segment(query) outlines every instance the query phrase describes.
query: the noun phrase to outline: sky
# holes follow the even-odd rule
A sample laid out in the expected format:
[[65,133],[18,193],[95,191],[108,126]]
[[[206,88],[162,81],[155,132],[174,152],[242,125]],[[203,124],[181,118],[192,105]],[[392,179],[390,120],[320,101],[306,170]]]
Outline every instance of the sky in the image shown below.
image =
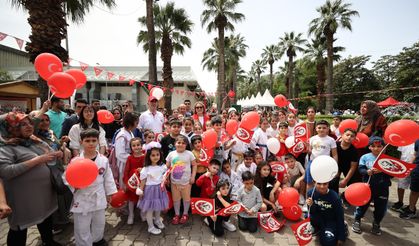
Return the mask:
[[[116,0],[117,6],[112,11],[99,4],[95,5],[87,15],[84,22],[80,24],[70,23],[68,31],[70,57],[91,65],[99,64],[103,66],[148,66],[148,56],[136,42],[136,38],[141,28],[138,22],[138,17],[146,15],[145,0]],[[358,11],[361,16],[353,18],[352,27],[352,32],[339,29],[336,35],[337,40],[335,44],[346,48],[343,57],[362,55],[371,55],[371,61],[376,61],[381,55],[394,55],[400,52],[403,47],[408,47],[419,40],[419,30],[417,26],[419,22],[419,1],[411,0],[353,0],[345,2],[352,4],[352,9]],[[244,14],[246,18],[243,22],[235,24],[235,34],[240,34],[246,39],[245,43],[249,46],[246,57],[239,62],[247,72],[254,61],[260,58],[264,48],[269,45],[278,43],[279,39],[286,32],[302,32],[307,39],[307,32],[310,21],[318,16],[316,9],[326,1],[320,0],[244,0],[237,6],[236,11]],[[190,35],[192,42],[192,48],[186,50],[183,56],[175,54],[172,59],[172,66],[191,66],[201,86],[205,91],[212,92],[216,90],[217,79],[215,73],[204,70],[201,65],[202,55],[210,46],[217,33],[207,33],[205,27],[201,26],[200,17],[204,7],[201,0],[175,0],[175,7],[184,8],[194,24],[193,31]],[[27,21],[28,14],[23,10],[12,7],[9,0],[1,0],[0,5],[0,32],[15,36],[28,41],[31,29]],[[14,39],[6,38],[0,44],[18,48]],[[284,63],[286,56],[274,64],[274,73]],[[156,61],[158,66],[162,65],[159,53]],[[159,0],[159,4],[167,4],[168,0]],[[297,59],[303,55],[297,52]],[[71,65],[80,65],[75,62]],[[228,31],[226,35],[232,34]],[[265,75],[269,72],[267,68]]]

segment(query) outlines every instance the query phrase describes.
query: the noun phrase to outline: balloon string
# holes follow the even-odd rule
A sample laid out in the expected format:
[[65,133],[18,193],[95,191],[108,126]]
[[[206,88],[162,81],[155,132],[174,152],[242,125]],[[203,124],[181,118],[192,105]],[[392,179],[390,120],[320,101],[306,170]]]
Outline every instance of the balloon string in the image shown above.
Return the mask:
[[[313,198],[315,191],[316,181],[314,181],[314,186],[313,191],[310,198],[311,198],[311,199],[314,204]],[[308,218],[310,218],[310,214],[311,206],[313,205],[309,206],[308,207]]]
[[49,100],[53,99],[52,98],[55,94],[56,93],[52,93],[50,97],[47,99]]

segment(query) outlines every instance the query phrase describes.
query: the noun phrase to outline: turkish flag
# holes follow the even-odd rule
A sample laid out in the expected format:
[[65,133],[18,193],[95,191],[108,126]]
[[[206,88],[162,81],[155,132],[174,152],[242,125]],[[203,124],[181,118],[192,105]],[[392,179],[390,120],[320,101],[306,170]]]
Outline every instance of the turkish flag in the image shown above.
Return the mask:
[[132,174],[132,175],[127,181],[127,189],[128,187],[131,191],[135,192],[137,187],[139,187],[139,186],[141,182],[140,178],[140,174],[141,168],[138,169],[140,170],[138,170]]
[[130,87],[131,86],[135,84],[135,80],[131,79],[129,82]]
[[375,161],[373,167],[378,169],[387,174],[394,177],[401,178],[406,178],[410,173],[416,166],[416,164],[413,164],[405,162],[393,157],[384,154],[380,154],[376,160]]
[[230,204],[230,206],[224,208],[218,211],[217,216],[229,216],[235,214],[237,214],[245,210],[245,208],[242,204],[237,202],[238,201],[234,201],[234,202]]
[[24,40],[17,38],[15,38],[16,41],[18,45],[20,50],[21,50],[24,43]]
[[237,129],[236,136],[237,138],[245,143],[250,143],[253,135],[254,133],[255,132],[241,127],[239,125],[238,131]]
[[103,70],[97,67],[94,67],[94,70],[96,77],[100,75],[101,74]]
[[80,67],[82,71],[84,71],[88,68],[88,64],[82,62],[78,62],[80,63]]
[[213,148],[208,150],[209,149],[203,148],[202,148],[200,152],[199,160],[200,164],[200,165],[208,167],[209,166],[209,162],[212,158],[214,154],[214,150]]
[[280,222],[275,218],[272,212],[262,212],[264,213],[258,212],[258,222],[261,227],[268,233],[274,232],[280,230],[284,225],[286,221],[284,220]]
[[215,201],[214,199],[200,198],[191,198],[191,202],[192,214],[199,214],[203,216],[215,216]]
[[120,81],[124,81],[125,79],[125,77],[121,75],[120,74],[118,80]]
[[0,32],[0,41],[4,40],[8,35],[4,33]]
[[295,126],[293,131],[294,133],[294,137],[300,139],[304,142],[306,142],[308,139],[308,133],[307,126],[305,122],[304,122]]
[[291,225],[291,228],[294,234],[299,245],[302,246],[307,245],[312,239],[311,229],[310,218],[308,218],[298,223]]

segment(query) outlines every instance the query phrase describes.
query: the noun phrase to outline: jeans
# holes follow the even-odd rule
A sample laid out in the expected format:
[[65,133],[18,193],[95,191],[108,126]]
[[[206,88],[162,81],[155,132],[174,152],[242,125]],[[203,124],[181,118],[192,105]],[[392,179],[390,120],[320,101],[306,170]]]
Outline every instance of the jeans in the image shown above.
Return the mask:
[[369,202],[365,205],[360,207],[356,207],[355,214],[354,213],[355,217],[356,220],[360,220],[368,209],[371,201],[374,201],[374,213],[373,211],[374,218],[374,222],[378,224],[381,222],[387,210],[387,206],[389,193],[389,187],[387,186],[375,187],[371,186],[371,198]]
[[238,223],[239,229],[243,231],[247,230],[251,233],[253,233],[257,231],[257,229],[258,223],[257,218],[246,218],[239,216],[238,217]]

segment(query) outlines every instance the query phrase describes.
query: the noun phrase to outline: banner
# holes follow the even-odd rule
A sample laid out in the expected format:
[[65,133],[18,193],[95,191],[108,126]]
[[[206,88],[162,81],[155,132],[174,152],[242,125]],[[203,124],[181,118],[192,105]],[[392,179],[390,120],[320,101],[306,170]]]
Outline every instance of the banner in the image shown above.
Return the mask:
[[284,163],[280,161],[273,161],[275,162],[270,162],[270,164],[272,172],[277,180],[282,183],[285,175],[286,173],[286,168]]
[[244,129],[246,128],[239,127],[236,133],[236,136],[237,138],[245,143],[250,143],[254,132],[250,130]]
[[199,162],[200,165],[208,167],[209,165],[209,163],[212,158],[214,154],[214,150],[213,148],[209,150],[205,148],[202,148],[200,152],[199,160],[200,164]]
[[410,173],[416,166],[416,164],[413,164],[405,162],[393,157],[384,154],[380,154],[377,158],[374,163],[373,167],[378,169],[387,174],[394,177],[401,178],[406,178]]
[[279,230],[284,226],[286,221],[284,220],[280,222],[275,218],[272,212],[263,212],[265,213],[258,212],[258,222],[261,227],[268,233],[274,232]]
[[199,214],[203,216],[215,216],[215,201],[214,199],[200,198],[191,198],[191,204],[192,214]]
[[308,218],[296,224],[291,225],[291,228],[294,234],[299,245],[299,246],[303,246],[306,245],[311,242],[312,238],[310,219],[311,218]]
[[235,214],[237,214],[245,210],[245,208],[242,204],[237,202],[238,201],[234,201],[234,202],[230,204],[230,206],[224,208],[219,211],[218,210],[217,216],[224,216],[222,217],[229,216]]
[[305,122],[298,124],[294,127],[293,133],[294,131],[294,137],[300,139],[304,142],[306,142],[308,139],[308,133],[307,126]]

